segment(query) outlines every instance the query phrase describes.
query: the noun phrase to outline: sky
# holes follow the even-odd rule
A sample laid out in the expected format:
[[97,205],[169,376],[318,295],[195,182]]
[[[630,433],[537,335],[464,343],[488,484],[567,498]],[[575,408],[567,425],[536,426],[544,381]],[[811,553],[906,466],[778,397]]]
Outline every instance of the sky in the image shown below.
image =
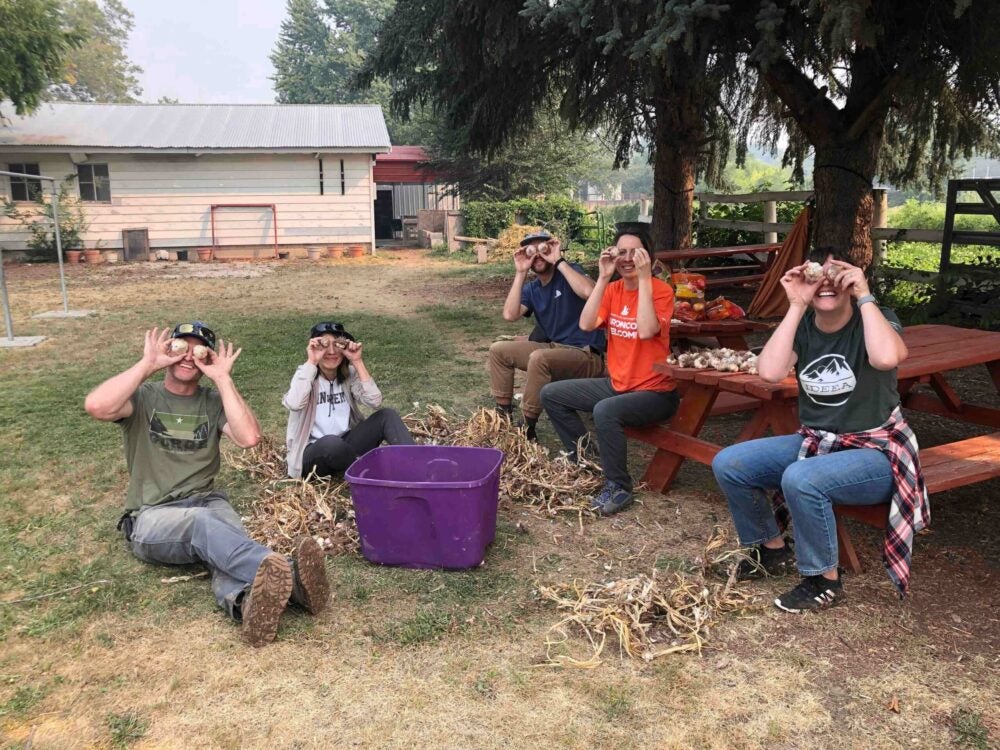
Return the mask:
[[140,77],[143,101],[154,102],[164,95],[186,103],[270,103],[275,100],[270,77],[273,73],[269,57],[278,36],[286,5],[285,0],[123,0],[134,16],[135,26],[131,34],[128,53],[131,60],[145,70]]

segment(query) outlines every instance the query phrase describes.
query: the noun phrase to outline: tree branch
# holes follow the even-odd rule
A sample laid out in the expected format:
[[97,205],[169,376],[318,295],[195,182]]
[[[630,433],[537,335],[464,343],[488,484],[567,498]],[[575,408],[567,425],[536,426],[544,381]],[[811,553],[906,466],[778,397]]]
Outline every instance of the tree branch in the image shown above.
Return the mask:
[[809,135],[810,140],[815,143],[827,140],[831,133],[840,131],[842,127],[840,113],[836,106],[826,98],[826,89],[817,87],[806,75],[785,58],[772,62],[760,72],[775,93],[791,112],[801,130]]

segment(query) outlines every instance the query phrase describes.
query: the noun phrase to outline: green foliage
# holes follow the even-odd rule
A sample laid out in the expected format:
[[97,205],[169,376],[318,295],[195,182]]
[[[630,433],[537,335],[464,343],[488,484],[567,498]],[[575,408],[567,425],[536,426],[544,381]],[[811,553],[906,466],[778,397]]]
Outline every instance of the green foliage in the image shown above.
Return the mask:
[[0,101],[9,100],[18,114],[30,113],[38,106],[49,84],[60,77],[64,63],[71,51],[80,45],[82,38],[80,31],[69,27],[63,5],[52,0],[0,0]]
[[953,711],[951,717],[952,728],[954,732],[956,747],[972,750],[987,750],[991,747],[989,730],[983,722],[982,714],[964,708],[960,708]]
[[[383,20],[395,4],[392,0],[287,0],[287,18],[282,23],[278,40],[270,56],[275,72],[273,78],[278,103],[311,103],[315,104],[372,103],[380,104],[388,116],[391,91],[386,80],[374,80],[365,91],[356,87],[356,76],[376,43]],[[436,121],[419,108],[415,108],[412,119],[387,116],[387,124],[393,143],[427,143]]]
[[[696,230],[696,247],[721,247],[750,244],[757,244],[761,242],[761,233],[752,231],[723,229],[699,226]],[[726,204],[713,203],[708,206],[708,218],[737,221],[764,221],[764,203]],[[800,202],[779,201],[777,205],[777,221],[790,223],[796,220],[804,207]],[[718,259],[714,259],[712,264],[717,264]]]
[[127,52],[129,36],[134,26],[134,15],[118,0],[64,0],[67,21],[81,31],[85,38],[82,44],[67,55],[65,67],[61,80],[49,90],[54,99],[77,101],[116,102],[135,102],[142,93],[138,78],[143,71],[129,59]]
[[567,193],[583,181],[607,186],[613,181],[611,155],[599,140],[588,134],[571,132],[554,114],[550,113],[539,118],[534,128],[517,136],[509,143],[487,155],[478,155],[469,151],[467,128],[435,127],[433,141],[430,146],[428,164],[442,179],[467,200],[504,200],[548,194]]
[[568,239],[574,239],[585,222],[586,211],[581,205],[567,198],[551,197],[539,200],[524,198],[508,201],[469,201],[464,203],[462,208],[466,233],[470,236],[481,237],[497,237],[499,233],[514,223],[543,226],[559,236]]
[[[28,256],[31,260],[55,261],[57,249],[54,227],[53,208],[49,194],[40,189],[33,197],[34,208],[28,210],[11,201],[4,200],[3,211],[6,216],[17,221],[30,232]],[[82,237],[89,225],[84,215],[80,201],[71,194],[68,186],[72,184],[71,178],[60,184],[59,195],[59,217],[60,239],[63,250],[81,248],[83,243]]]

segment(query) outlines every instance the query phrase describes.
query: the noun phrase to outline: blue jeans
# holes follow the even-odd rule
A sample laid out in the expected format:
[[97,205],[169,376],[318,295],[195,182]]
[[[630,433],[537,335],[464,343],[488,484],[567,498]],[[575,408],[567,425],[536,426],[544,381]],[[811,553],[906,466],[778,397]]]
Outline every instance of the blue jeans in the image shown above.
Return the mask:
[[204,563],[211,573],[211,585],[218,604],[234,619],[240,619],[239,603],[244,592],[252,582],[261,562],[272,551],[247,537],[240,516],[229,504],[227,494],[216,489],[208,495],[183,499],[152,506],[142,506],[134,522],[131,544],[133,554],[143,561],[171,565]]
[[744,545],[760,544],[780,535],[769,495],[780,487],[792,517],[797,566],[803,576],[814,576],[837,568],[838,548],[833,504],[868,505],[889,502],[894,488],[889,460],[882,452],[872,449],[849,449],[797,461],[797,456],[804,437],[794,434],[747,441],[731,445],[717,454],[712,465],[716,479],[727,499],[740,542]]
[[566,450],[574,453],[578,439],[587,432],[578,412],[592,412],[596,431],[602,469],[606,478],[629,491],[633,490],[633,482],[628,472],[627,459],[627,440],[624,430],[626,426],[634,427],[667,420],[673,416],[679,406],[679,397],[676,392],[636,391],[618,392],[613,389],[609,377],[557,381],[546,384],[541,391],[542,404]]

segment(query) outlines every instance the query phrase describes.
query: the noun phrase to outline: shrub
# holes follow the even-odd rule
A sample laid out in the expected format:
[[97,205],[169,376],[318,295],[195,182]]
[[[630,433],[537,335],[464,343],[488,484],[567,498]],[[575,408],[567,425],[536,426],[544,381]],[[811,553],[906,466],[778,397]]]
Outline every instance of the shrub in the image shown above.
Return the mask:
[[508,201],[470,201],[463,204],[463,214],[466,234],[477,237],[496,237],[505,229],[515,223],[541,226],[553,233],[568,240],[576,238],[581,228],[586,223],[584,207],[565,197],[552,197],[538,200],[525,198]]
[[[53,216],[53,207],[47,193],[39,190],[33,199],[34,206],[28,210],[10,201],[4,201],[3,210],[6,216],[19,222],[31,234],[28,243],[28,256],[30,260],[56,261],[56,245]],[[59,219],[60,239],[63,250],[82,247],[82,235],[86,232],[88,225],[79,201],[71,196],[67,188],[68,180],[59,187]]]

